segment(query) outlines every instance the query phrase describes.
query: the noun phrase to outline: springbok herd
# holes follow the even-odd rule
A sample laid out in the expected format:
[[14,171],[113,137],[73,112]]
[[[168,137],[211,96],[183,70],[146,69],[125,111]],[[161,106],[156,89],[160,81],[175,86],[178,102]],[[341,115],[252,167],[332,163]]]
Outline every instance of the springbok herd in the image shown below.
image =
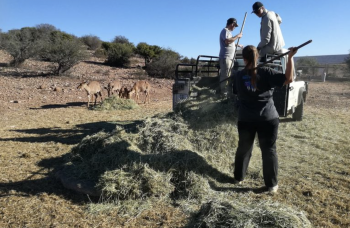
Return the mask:
[[[118,97],[126,99],[131,99],[132,94],[135,94],[136,100],[137,103],[139,99],[139,93],[145,93],[145,99],[144,103],[148,102],[149,104],[150,102],[150,83],[144,80],[142,80],[135,82],[131,89],[129,89],[118,80],[114,80],[116,81],[109,82],[107,86],[103,88],[107,90],[108,96],[109,97],[112,95],[116,94]],[[94,105],[96,105],[96,102],[99,95],[102,103],[103,98],[102,97],[102,87],[99,81],[90,81],[88,84],[85,80],[85,82],[80,83],[77,89],[83,89],[87,92],[88,98],[88,107],[89,107],[91,99],[92,94],[93,95],[95,96],[95,100]]]

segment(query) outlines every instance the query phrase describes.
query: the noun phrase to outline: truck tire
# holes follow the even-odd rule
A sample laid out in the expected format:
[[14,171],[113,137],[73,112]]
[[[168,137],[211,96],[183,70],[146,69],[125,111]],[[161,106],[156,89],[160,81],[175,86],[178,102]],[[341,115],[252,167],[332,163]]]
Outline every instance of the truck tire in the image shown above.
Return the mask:
[[295,111],[292,115],[293,120],[296,121],[302,121],[303,116],[303,112],[304,100],[302,97],[301,100],[300,104],[296,107]]

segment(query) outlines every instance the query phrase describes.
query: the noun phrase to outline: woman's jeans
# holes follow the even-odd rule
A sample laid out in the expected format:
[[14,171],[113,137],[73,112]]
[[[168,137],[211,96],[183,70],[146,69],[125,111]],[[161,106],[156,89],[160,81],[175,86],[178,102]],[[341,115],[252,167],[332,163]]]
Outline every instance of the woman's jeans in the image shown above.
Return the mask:
[[263,174],[265,185],[268,187],[273,187],[277,185],[278,181],[277,177],[278,173],[278,159],[276,151],[276,141],[278,132],[279,118],[272,120],[268,121],[252,122],[245,122],[239,121],[238,124],[239,141],[237,150],[235,158],[235,164],[234,175],[236,180],[241,181],[243,180],[246,174],[249,163],[252,153],[255,136],[257,134],[262,155],[263,165]]

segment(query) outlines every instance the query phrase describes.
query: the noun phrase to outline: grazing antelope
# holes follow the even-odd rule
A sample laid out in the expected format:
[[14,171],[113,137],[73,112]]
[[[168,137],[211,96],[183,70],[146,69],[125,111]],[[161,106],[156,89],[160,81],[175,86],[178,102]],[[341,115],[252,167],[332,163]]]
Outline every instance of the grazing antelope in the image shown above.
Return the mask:
[[95,101],[94,105],[96,105],[96,103],[98,95],[100,96],[102,102],[101,84],[99,82],[95,81],[88,82],[90,83],[84,82],[80,83],[77,89],[85,89],[86,93],[87,91],[88,99],[88,106],[89,108],[90,98],[91,100],[91,95],[94,95],[95,97]]
[[119,96],[121,88],[122,88],[122,86],[121,82],[116,80],[117,81],[115,81],[108,83],[107,87],[103,87],[107,90],[108,94],[108,98],[109,97],[114,94],[114,90],[118,95]]
[[149,82],[145,81],[146,80],[142,80],[135,83],[134,84],[131,90],[129,91],[128,96],[129,100],[131,97],[131,95],[135,93],[136,98],[136,102],[138,102],[139,98],[139,92],[144,92],[146,97],[145,98],[145,102],[143,103],[146,103],[148,97],[148,103],[150,103],[150,95],[149,93],[151,88]]
[[128,98],[129,91],[127,87],[126,86],[122,86],[122,87],[119,92],[119,97],[122,98],[126,98],[124,99]]

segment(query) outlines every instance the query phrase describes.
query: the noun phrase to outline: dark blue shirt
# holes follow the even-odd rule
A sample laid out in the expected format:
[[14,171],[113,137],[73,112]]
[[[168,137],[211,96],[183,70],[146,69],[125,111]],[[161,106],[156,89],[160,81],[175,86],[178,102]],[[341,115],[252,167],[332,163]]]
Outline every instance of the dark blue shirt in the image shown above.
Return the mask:
[[285,74],[270,68],[266,67],[258,68],[256,80],[256,88],[251,83],[251,78],[245,69],[234,73],[233,80],[233,93],[237,94],[238,98],[238,120],[241,121],[251,122],[256,121],[265,121],[275,119],[279,117],[278,113],[274,105],[273,98],[273,92],[275,87],[282,87],[285,81]]

